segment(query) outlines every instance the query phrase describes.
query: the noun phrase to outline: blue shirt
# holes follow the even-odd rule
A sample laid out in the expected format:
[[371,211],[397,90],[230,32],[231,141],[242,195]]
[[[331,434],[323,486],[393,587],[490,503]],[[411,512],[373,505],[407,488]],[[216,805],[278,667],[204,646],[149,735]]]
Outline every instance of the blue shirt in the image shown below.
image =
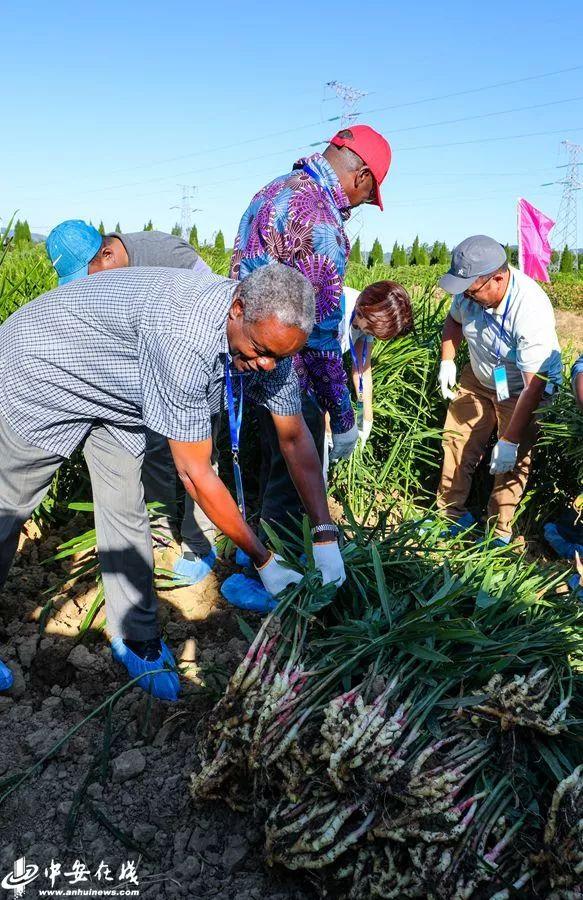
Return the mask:
[[583,355],[581,355],[577,361],[573,364],[571,371],[571,381],[574,389],[574,384],[575,380],[578,375],[583,374]]
[[[48,292],[11,315],[0,328],[0,414],[26,442],[66,458],[80,444],[94,423],[101,422],[132,455],[139,456],[145,448],[144,425],[176,441],[201,441],[211,437],[210,417],[224,408],[224,367],[227,350],[226,322],[236,283],[216,275],[177,269],[137,267],[97,273]],[[271,373],[251,373],[243,377],[246,396],[282,416],[300,413],[299,388],[290,358],[279,363]]]

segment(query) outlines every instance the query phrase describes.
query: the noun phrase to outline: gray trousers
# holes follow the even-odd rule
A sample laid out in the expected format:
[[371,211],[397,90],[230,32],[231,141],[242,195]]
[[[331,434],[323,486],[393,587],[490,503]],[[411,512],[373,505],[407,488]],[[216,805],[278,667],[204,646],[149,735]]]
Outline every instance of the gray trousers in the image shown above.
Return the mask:
[[[142,480],[145,492],[146,502],[158,501],[164,505],[164,511],[153,524],[170,533],[178,523],[178,510],[180,494],[184,493],[184,509],[180,526],[180,531],[183,553],[189,552],[201,557],[206,556],[215,542],[215,526],[202,510],[177,482],[176,471],[167,438],[146,428],[146,452],[142,469]],[[213,468],[218,472],[218,452],[216,448],[221,418],[219,414],[211,417],[212,440],[213,444],[212,458]]]
[[[83,450],[91,478],[99,559],[103,577],[108,632],[112,635],[137,640],[146,640],[158,635],[157,602],[153,588],[153,553],[149,521],[141,478],[142,456],[136,458],[123,448],[103,425],[95,425],[88,436]],[[0,416],[0,587],[4,584],[16,551],[21,528],[49,489],[54,474],[65,459],[28,444]]]

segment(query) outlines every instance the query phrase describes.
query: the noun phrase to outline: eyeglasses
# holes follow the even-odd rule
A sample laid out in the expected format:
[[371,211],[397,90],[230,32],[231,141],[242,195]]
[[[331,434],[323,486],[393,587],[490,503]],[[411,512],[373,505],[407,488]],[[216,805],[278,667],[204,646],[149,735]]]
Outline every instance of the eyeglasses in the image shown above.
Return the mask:
[[482,290],[492,279],[496,273],[493,273],[485,282],[476,289],[472,291],[473,290],[468,290],[464,291],[464,297],[471,299],[475,299]]
[[377,186],[374,177],[369,168],[368,173],[370,175],[372,182],[372,186],[368,198],[363,202],[366,204],[374,204],[378,205],[377,200]]

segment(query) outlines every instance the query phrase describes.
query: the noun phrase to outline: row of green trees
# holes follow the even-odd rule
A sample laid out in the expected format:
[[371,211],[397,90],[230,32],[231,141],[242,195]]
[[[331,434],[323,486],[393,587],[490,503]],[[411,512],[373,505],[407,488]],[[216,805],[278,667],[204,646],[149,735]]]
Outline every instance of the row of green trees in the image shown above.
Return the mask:
[[[30,230],[26,221],[22,223],[18,221],[15,227],[15,242],[19,241],[31,241]],[[216,234],[212,245],[217,251],[226,253],[226,246],[223,232],[220,229]],[[189,241],[192,246],[197,248],[200,246],[196,224],[190,228]],[[171,230],[171,234],[180,237],[182,236],[182,229],[180,223],[176,223]],[[143,227],[142,231],[154,231],[155,227],[151,218]],[[103,221],[100,221],[97,229],[101,235],[107,234]],[[117,233],[122,233],[121,225],[118,220],[113,231]],[[94,225],[90,219],[89,225]]]
[[[371,250],[367,252],[362,250],[359,237],[353,244],[350,255],[350,261],[366,265],[370,268],[380,263],[387,263],[392,267],[437,265],[442,267],[449,265],[451,252],[444,242],[435,241],[433,245],[421,243],[417,235],[412,245],[408,248],[395,241],[389,258],[385,258],[383,248],[377,237],[374,242]],[[559,271],[565,273],[575,273],[577,261],[579,271],[583,273],[583,254],[578,255],[578,260],[573,252],[566,246],[561,254],[554,250],[551,259],[553,263],[559,262]],[[509,264],[518,266],[518,249],[507,244],[505,250]]]
[[[370,252],[362,251],[360,238],[356,239],[351,249],[350,261],[365,264],[370,268],[377,264],[387,262],[393,267],[438,265],[445,266],[450,262],[450,251],[444,242],[435,241],[433,245],[421,243],[418,235],[409,249],[395,241],[390,255],[390,259],[386,260],[383,248],[378,238],[374,242]],[[572,273],[576,271],[575,265],[577,261],[579,272],[583,272],[583,253],[577,257],[566,245],[560,257],[559,271],[563,273]],[[14,244],[20,246],[32,243],[31,231],[27,220],[18,219],[14,227]],[[219,229],[212,245],[216,251],[226,253],[224,233]],[[518,265],[518,254],[517,249],[506,244],[505,249],[508,262],[512,265]],[[196,225],[192,225],[188,239],[192,246],[198,249],[200,245]],[[173,227],[171,233],[177,236],[182,236],[181,224],[177,223]],[[144,232],[154,230],[153,223],[150,218],[143,228]],[[106,230],[102,219],[98,227],[99,234],[105,235]],[[551,259],[554,264],[558,261],[559,255],[557,251],[553,251]],[[114,229],[117,234],[122,232],[121,225],[118,220]]]
[[[216,234],[212,245],[214,249],[221,253],[226,253],[225,237],[221,229]],[[198,249],[200,246],[196,224],[191,226],[188,240],[191,245]],[[171,235],[182,237],[182,227],[178,222],[171,228]],[[147,231],[155,230],[151,218],[142,230]]]
[[387,262],[393,267],[400,267],[409,265],[418,266],[438,265],[443,266],[449,264],[450,258],[450,252],[445,243],[437,241],[432,245],[421,243],[418,235],[409,249],[395,241],[389,259],[385,259],[385,254],[378,238],[374,242],[371,250],[367,253],[362,250],[359,237],[353,244],[350,255],[350,261],[365,264],[370,268],[378,264]]

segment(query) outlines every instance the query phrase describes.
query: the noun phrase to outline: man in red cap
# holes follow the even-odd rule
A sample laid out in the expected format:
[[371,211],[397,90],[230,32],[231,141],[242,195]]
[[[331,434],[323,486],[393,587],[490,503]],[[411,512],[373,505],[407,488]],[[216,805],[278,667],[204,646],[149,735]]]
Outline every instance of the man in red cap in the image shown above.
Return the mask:
[[[316,297],[316,311],[314,328],[304,348],[293,359],[302,390],[302,411],[321,457],[324,449],[324,413],[329,413],[333,440],[331,460],[350,457],[358,437],[338,335],[342,314],[343,281],[350,248],[344,225],[352,209],[364,203],[371,203],[383,209],[380,188],[391,163],[391,149],[385,138],[368,125],[355,125],[337,132],[323,152],[298,160],[291,172],[274,180],[254,196],[240,223],[231,264],[231,277],[241,279],[258,267],[274,262],[279,262],[299,270],[313,285]],[[301,504],[278,447],[277,438],[269,420],[259,410],[262,451],[262,519],[290,526],[290,516],[297,518],[301,512]]]

